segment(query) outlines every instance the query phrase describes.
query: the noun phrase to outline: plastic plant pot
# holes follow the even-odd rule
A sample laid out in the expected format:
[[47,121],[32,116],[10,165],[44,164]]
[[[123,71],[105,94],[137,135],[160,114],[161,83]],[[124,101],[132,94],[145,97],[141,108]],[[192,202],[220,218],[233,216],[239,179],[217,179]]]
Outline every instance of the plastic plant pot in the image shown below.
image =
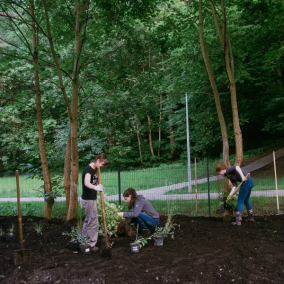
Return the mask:
[[80,248],[81,254],[85,255],[90,254],[91,250],[92,249],[88,246],[81,246],[80,244]]
[[68,242],[68,249],[72,251],[78,251],[79,249],[79,242],[77,241],[72,241]]
[[154,241],[154,245],[158,246],[162,246],[163,244],[163,237],[159,236],[153,236]]
[[134,243],[130,243],[130,249],[132,253],[138,253],[140,248],[139,245],[139,244]]

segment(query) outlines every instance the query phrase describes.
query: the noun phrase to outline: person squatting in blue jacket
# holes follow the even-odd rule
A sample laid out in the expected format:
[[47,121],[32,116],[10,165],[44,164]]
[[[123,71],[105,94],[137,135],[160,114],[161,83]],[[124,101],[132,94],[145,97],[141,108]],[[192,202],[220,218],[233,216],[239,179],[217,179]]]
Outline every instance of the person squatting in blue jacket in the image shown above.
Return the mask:
[[237,187],[237,182],[243,182],[240,188],[238,198],[238,205],[236,215],[236,221],[231,223],[233,225],[241,225],[242,217],[244,208],[243,204],[245,204],[248,212],[248,219],[245,221],[253,222],[255,221],[253,217],[253,211],[252,206],[249,200],[254,183],[254,181],[250,175],[247,179],[246,177],[248,173],[242,169],[238,166],[228,167],[224,164],[218,164],[216,167],[216,172],[219,174],[224,176],[230,180],[233,186],[233,187],[228,197],[228,199],[232,198],[234,192]]
[[128,204],[128,208],[133,210],[130,212],[118,212],[118,216],[121,218],[131,218],[133,222],[137,222],[142,230],[142,236],[150,236],[150,227],[155,227],[159,225],[159,215],[150,202],[141,195],[137,195],[136,191],[132,188],[128,188],[128,189],[124,191],[123,195],[125,200]]

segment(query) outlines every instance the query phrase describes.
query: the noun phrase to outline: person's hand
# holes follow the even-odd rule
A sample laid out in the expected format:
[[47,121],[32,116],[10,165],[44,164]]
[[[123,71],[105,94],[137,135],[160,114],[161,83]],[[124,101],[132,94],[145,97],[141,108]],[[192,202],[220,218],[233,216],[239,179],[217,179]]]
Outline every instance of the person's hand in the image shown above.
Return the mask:
[[123,212],[118,212],[117,215],[121,218],[123,218]]
[[104,191],[104,188],[102,184],[100,184],[95,186],[94,185],[94,190],[98,191],[102,191],[100,192]]

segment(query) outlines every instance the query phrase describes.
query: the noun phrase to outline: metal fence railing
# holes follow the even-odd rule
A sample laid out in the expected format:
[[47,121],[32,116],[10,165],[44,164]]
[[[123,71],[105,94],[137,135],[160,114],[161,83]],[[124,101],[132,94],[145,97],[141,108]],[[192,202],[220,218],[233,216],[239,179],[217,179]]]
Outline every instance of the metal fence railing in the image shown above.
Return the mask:
[[[206,216],[213,216],[216,209],[218,209],[222,200],[221,194],[225,183],[221,177],[216,176],[215,169],[215,164],[208,165],[208,169],[206,163],[197,163],[196,167],[191,164],[191,175],[192,179],[190,187],[188,181],[188,171],[187,166],[167,166],[163,167],[130,171],[102,171],[102,180],[108,200],[126,207],[122,195],[123,191],[129,187],[133,188],[149,200],[160,213],[166,213],[170,210],[176,213]],[[273,162],[256,170],[252,170],[251,173],[255,183],[251,196],[251,201],[256,215],[273,214],[284,212],[284,165],[283,161],[276,161],[276,172]],[[27,174],[20,173],[20,186],[23,215],[35,215],[44,216],[43,180],[36,178],[30,179]],[[16,180],[14,175],[2,174],[0,177],[0,215],[17,215],[16,200]],[[63,188],[63,177],[58,175],[56,176],[58,184],[54,189],[57,196],[53,211],[53,215],[59,217],[65,215],[66,206]],[[82,188],[80,174],[78,188],[80,197]],[[246,170],[250,171],[249,165]]]

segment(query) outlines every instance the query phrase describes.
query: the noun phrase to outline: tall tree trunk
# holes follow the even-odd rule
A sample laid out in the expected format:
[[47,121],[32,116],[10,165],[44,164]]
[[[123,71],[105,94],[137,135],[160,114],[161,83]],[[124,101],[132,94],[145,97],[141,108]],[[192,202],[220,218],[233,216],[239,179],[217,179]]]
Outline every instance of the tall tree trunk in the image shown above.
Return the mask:
[[[151,127],[151,123],[150,116],[147,116],[148,120],[149,130],[149,144],[152,157],[155,157],[154,151],[152,143]],[[154,158],[155,162],[157,162],[156,158]]]
[[[169,135],[170,139],[170,153],[172,157],[173,157],[176,150],[176,148],[172,146],[175,144],[174,129],[174,128],[171,124],[169,131],[170,137]],[[171,119],[172,119],[170,115],[169,120],[170,124],[171,123]]]
[[208,75],[214,95],[217,112],[221,130],[222,135],[223,147],[223,161],[226,166],[230,166],[229,155],[229,147],[227,131],[226,125],[223,114],[220,101],[219,94],[213,75],[210,63],[209,58],[208,52],[206,48],[203,36],[203,29],[202,8],[202,0],[199,0],[199,34],[201,49]]
[[139,129],[139,124],[136,124],[137,136],[139,148],[139,154],[141,162],[141,165],[144,166],[143,161],[142,154],[141,143]]
[[76,15],[75,38],[75,53],[74,68],[72,84],[72,94],[71,117],[70,122],[71,134],[70,132],[71,140],[71,173],[70,192],[70,196],[69,209],[67,215],[67,221],[77,218],[76,217],[78,201],[78,176],[79,172],[77,138],[78,116],[78,108],[79,86],[79,61],[81,49],[81,40],[80,36],[81,28],[81,23],[80,14],[82,10],[83,6],[77,3],[76,8]]
[[35,18],[34,11],[35,11],[34,0],[30,0],[30,10],[32,21],[31,27],[32,31],[32,46],[34,69],[35,95],[36,99],[36,119],[37,123],[39,144],[41,161],[42,168],[44,181],[45,199],[45,220],[50,222],[51,218],[51,213],[54,202],[54,199],[52,195],[52,187],[51,180],[49,172],[47,159],[46,154],[45,142],[43,128],[42,119],[41,98],[40,83],[39,79],[38,62],[38,55],[37,44],[36,31],[34,19]]

